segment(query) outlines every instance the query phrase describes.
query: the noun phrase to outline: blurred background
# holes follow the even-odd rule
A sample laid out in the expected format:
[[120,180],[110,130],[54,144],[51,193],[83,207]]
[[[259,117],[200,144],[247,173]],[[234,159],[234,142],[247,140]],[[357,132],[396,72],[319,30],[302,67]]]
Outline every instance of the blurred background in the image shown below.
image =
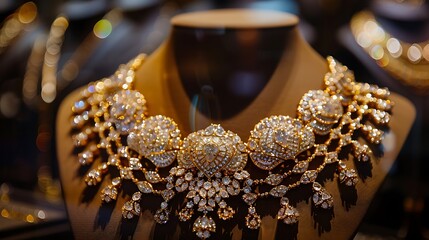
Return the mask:
[[429,144],[429,0],[277,0],[255,1],[214,0],[209,1],[173,0],[78,0],[44,1],[0,0],[0,239],[32,239],[52,237],[67,239],[73,238],[61,194],[55,149],[54,132],[56,111],[63,98],[73,90],[90,82],[113,73],[118,65],[126,62],[141,52],[152,53],[168,34],[170,18],[179,13],[209,9],[234,8],[272,9],[297,14],[301,19],[299,27],[304,37],[322,56],[332,55],[354,70],[357,80],[385,86],[411,100],[416,107],[417,117],[406,143],[357,232],[355,239],[429,239],[429,154],[424,150]]

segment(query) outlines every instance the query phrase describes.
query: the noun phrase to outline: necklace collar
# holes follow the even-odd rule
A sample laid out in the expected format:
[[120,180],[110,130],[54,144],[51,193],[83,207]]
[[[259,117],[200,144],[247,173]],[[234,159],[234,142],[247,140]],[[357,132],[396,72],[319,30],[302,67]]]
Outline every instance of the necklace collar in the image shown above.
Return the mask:
[[[329,70],[324,79],[324,89],[307,91],[298,104],[296,118],[281,115],[264,118],[251,130],[247,142],[232,131],[214,123],[183,138],[179,127],[172,119],[161,115],[149,116],[144,95],[134,89],[135,71],[144,62],[144,55],[140,55],[128,64],[121,66],[114,75],[91,84],[81,92],[82,98],[74,103],[72,125],[77,133],[73,137],[76,149],[85,149],[78,154],[80,164],[94,166],[84,179],[89,186],[98,185],[108,175],[120,175],[111,180],[110,184],[101,190],[101,197],[104,202],[116,201],[122,181],[133,182],[138,189],[122,207],[122,214],[127,220],[141,214],[141,206],[145,207],[143,194],[160,195],[163,200],[154,217],[156,222],[162,224],[168,222],[172,209],[169,202],[177,195],[185,195],[184,206],[178,210],[179,221],[193,220],[193,232],[202,239],[209,238],[216,229],[216,223],[212,217],[216,214],[221,221],[234,217],[236,210],[227,204],[233,198],[242,199],[248,206],[248,213],[244,220],[249,229],[259,229],[261,218],[256,209],[257,199],[276,198],[281,200],[277,218],[287,224],[296,224],[299,219],[299,212],[288,199],[292,189],[310,185],[313,192],[310,197],[315,208],[332,209],[333,197],[319,182],[319,173],[328,165],[336,165],[339,183],[352,188],[358,181],[358,173],[347,163],[348,157],[338,153],[346,149],[359,161],[369,161],[372,154],[369,146],[359,141],[357,137],[359,132],[368,143],[376,145],[381,143],[384,133],[379,128],[388,124],[393,103],[388,99],[390,92],[374,85],[355,82],[352,72],[331,57],[327,58]],[[257,177],[247,171],[252,167],[258,169]],[[167,174],[161,174],[162,167],[169,170]]]

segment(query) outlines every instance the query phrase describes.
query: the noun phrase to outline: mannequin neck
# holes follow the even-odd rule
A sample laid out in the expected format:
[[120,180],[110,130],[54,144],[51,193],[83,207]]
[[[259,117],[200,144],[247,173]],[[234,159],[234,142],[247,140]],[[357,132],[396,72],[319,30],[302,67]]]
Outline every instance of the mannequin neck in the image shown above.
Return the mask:
[[293,41],[290,41],[295,33],[294,26],[275,28],[243,29],[203,29],[175,26],[171,35],[173,52],[180,80],[187,97],[197,111],[209,118],[216,120],[228,119],[239,113],[251,103],[261,92],[271,79],[274,72],[285,52],[293,51]]
[[[307,74],[303,63],[316,61],[314,74],[320,72],[315,79],[317,83],[316,88],[320,88],[321,81],[326,70],[326,65],[314,51],[310,49],[301,37],[296,27],[297,18],[291,15],[269,11],[259,11],[245,10],[222,10],[180,15],[172,20],[173,28],[166,42],[146,62],[137,72],[136,89],[142,91],[147,98],[150,115],[162,114],[173,118],[185,133],[198,130],[212,123],[219,123],[227,129],[233,130],[242,137],[248,137],[249,132],[257,122],[263,118],[274,114],[295,115],[295,107],[302,95],[312,84],[304,83],[305,90],[299,90],[303,82],[314,78],[303,79],[298,75]],[[297,57],[302,60],[296,62]]]

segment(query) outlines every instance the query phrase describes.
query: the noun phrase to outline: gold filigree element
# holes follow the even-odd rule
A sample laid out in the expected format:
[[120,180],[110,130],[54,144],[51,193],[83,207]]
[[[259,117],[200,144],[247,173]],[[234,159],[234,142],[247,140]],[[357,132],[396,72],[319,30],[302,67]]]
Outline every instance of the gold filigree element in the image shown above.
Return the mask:
[[197,218],[193,225],[193,232],[196,232],[196,234],[199,238],[204,239],[205,239],[209,238],[211,234],[209,233],[217,231],[216,230],[216,225],[213,219],[204,215],[204,216]]
[[110,119],[115,125],[117,131],[122,134],[126,134],[133,130],[135,126],[142,122],[145,117],[146,107],[146,101],[141,93],[131,90],[122,90],[115,94],[112,98],[112,102],[110,110]]
[[289,200],[287,198],[283,197],[280,201],[281,208],[280,209],[277,215],[277,219],[280,220],[284,220],[282,221],[286,224],[293,224],[298,222],[299,214],[299,213],[296,208],[295,208],[289,204]]
[[343,114],[343,108],[340,101],[338,96],[335,95],[331,96],[327,93],[321,90],[313,90],[306,93],[301,100],[298,107],[298,115],[305,123],[309,123],[315,133],[321,135],[325,135],[329,132],[333,125],[337,123],[339,119]]
[[294,159],[297,155],[313,146],[315,140],[312,128],[303,125],[301,121],[285,116],[271,116],[273,117],[266,118],[257,124],[252,132],[248,142],[249,154],[254,164],[260,168],[266,170],[271,170],[284,161],[290,159]]
[[[89,85],[82,93],[82,98],[73,105],[72,125],[76,133],[73,138],[76,147],[83,150],[78,154],[79,164],[93,166],[84,179],[90,187],[103,181],[109,167],[116,169],[119,174],[100,192],[103,202],[116,201],[122,183],[127,181],[135,184],[138,189],[122,207],[123,218],[129,219],[140,215],[145,194],[159,195],[163,200],[153,217],[158,224],[166,224],[172,213],[169,202],[179,195],[184,196],[184,202],[178,212],[179,221],[185,222],[194,219],[192,230],[201,239],[209,238],[216,230],[214,215],[220,220],[227,221],[236,215],[236,210],[227,204],[230,198],[241,198],[248,207],[245,223],[248,229],[259,229],[262,220],[255,207],[259,198],[279,198],[281,204],[276,216],[286,224],[298,223],[300,213],[292,206],[287,197],[292,189],[311,184],[313,193],[310,197],[315,208],[330,209],[333,205],[332,195],[318,182],[319,174],[327,165],[336,165],[338,181],[351,188],[359,182],[356,170],[346,165],[347,158],[339,154],[348,145],[357,161],[369,161],[371,154],[370,147],[356,138],[358,131],[370,144],[381,144],[384,133],[379,126],[388,124],[393,103],[388,99],[389,91],[373,85],[356,83],[352,72],[332,58],[328,57],[329,71],[324,77],[325,90],[311,90],[303,96],[297,107],[297,118],[286,116],[271,116],[260,121],[251,132],[247,144],[243,143],[238,135],[214,123],[206,128],[192,133],[182,140],[179,128],[173,120],[164,116],[148,116],[145,99],[142,94],[133,89],[135,70],[142,64],[144,55],[123,66],[112,76]],[[250,175],[246,168],[253,164],[260,169],[259,178]],[[159,168],[168,168],[168,173],[163,175]],[[314,162],[316,158],[323,160]]]
[[229,131],[225,131],[220,125],[213,124],[205,129],[190,134],[183,142],[182,148],[179,153],[178,158],[179,166],[188,169],[194,167],[196,167],[204,173],[206,177],[211,178],[216,173],[224,169],[229,172],[234,172],[242,170],[247,161],[247,155],[245,152],[245,146],[238,135]]
[[181,143],[180,137],[181,135],[176,123],[171,119],[160,115],[156,116],[150,117],[142,121],[140,125],[136,126],[134,130],[127,136],[127,143],[129,147],[148,159],[157,167],[166,167],[173,163],[175,159]]
[[314,182],[312,188],[314,193],[312,199],[313,202],[316,207],[319,207],[324,209],[328,209],[333,207],[333,198],[331,194],[324,188],[323,188],[320,183]]

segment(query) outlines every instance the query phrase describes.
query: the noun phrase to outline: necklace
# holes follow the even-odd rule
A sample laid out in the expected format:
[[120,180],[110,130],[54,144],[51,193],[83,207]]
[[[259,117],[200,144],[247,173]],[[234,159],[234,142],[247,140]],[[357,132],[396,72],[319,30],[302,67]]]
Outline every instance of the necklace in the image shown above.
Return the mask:
[[[154,216],[156,222],[162,224],[167,222],[171,213],[169,202],[177,195],[184,194],[185,201],[177,216],[181,222],[195,219],[192,229],[199,238],[206,239],[216,230],[216,223],[211,216],[216,213],[221,221],[234,217],[235,211],[228,203],[229,198],[240,198],[249,206],[245,222],[249,229],[258,229],[261,223],[261,217],[256,210],[256,200],[264,198],[278,198],[280,202],[277,218],[287,224],[298,223],[299,213],[287,197],[291,190],[309,184],[312,189],[311,203],[317,208],[330,209],[333,204],[332,195],[317,181],[318,175],[327,165],[337,165],[338,182],[352,188],[358,181],[357,171],[346,165],[347,157],[338,154],[347,146],[351,147],[351,154],[359,161],[369,161],[371,153],[370,146],[357,141],[358,131],[370,144],[380,144],[383,138],[383,131],[378,128],[388,124],[393,103],[388,99],[389,91],[374,85],[355,82],[353,73],[331,57],[327,58],[330,70],[324,77],[324,90],[310,90],[301,99],[297,108],[297,118],[286,116],[270,116],[260,121],[251,132],[247,143],[243,142],[238,135],[214,123],[204,129],[194,132],[183,138],[177,124],[170,118],[160,115],[149,117],[144,96],[133,88],[136,70],[144,60],[144,55],[140,55],[129,63],[120,67],[114,75],[91,84],[81,92],[81,99],[77,100],[72,109],[73,142],[79,151],[78,158],[81,165],[94,165],[84,179],[88,186],[100,185],[106,175],[113,174],[110,184],[101,190],[101,198],[105,203],[117,200],[122,183],[126,181],[134,183],[137,190],[122,207],[122,215],[126,220],[140,215],[145,193],[161,196],[163,200]],[[255,178],[247,170],[250,165],[255,165],[266,177]],[[164,168],[170,171],[164,176],[159,170]]]
[[429,86],[429,41],[417,43],[407,43],[396,38],[385,31],[370,12],[364,11],[354,16],[351,22],[351,29],[356,41],[385,71],[405,84],[420,90],[427,90]]

